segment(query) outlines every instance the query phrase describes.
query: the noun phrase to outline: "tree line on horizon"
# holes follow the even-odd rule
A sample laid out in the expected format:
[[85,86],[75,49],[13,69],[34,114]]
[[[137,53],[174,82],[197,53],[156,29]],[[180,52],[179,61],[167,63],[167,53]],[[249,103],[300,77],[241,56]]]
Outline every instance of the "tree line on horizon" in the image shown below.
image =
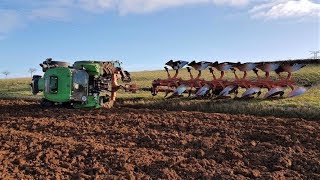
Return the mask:
[[[7,78],[9,74],[10,76],[11,72],[7,70],[4,71],[3,71],[0,73],[6,77],[4,78]],[[30,72],[31,77],[34,75],[32,74],[38,70],[35,68],[29,68],[28,71],[29,74]]]

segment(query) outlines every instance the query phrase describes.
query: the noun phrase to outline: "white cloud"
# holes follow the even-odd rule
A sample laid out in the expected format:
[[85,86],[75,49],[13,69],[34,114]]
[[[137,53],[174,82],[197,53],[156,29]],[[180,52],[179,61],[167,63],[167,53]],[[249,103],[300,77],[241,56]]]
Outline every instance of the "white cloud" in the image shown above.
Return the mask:
[[[123,15],[125,14],[138,13],[150,13],[164,9],[188,5],[203,4],[228,5],[231,6],[242,6],[248,4],[250,0],[26,0],[22,1],[18,0],[1,0],[0,5],[4,5],[4,7],[15,7],[10,10],[0,10],[0,40],[7,36],[5,35],[23,24],[31,21],[35,21],[40,19],[44,20],[69,21],[76,12],[102,13],[113,9]],[[20,15],[17,9],[23,9]]]
[[208,1],[206,0],[159,0],[121,0],[123,1],[119,1],[118,8],[121,14],[134,13],[145,13],[159,10],[167,8],[181,6],[191,4],[198,4],[205,3]]
[[249,0],[214,0],[212,1],[216,4],[226,4],[234,6],[241,6],[245,5],[249,3]]
[[[309,0],[229,0],[23,0],[1,0],[0,5],[6,7],[15,7],[10,10],[0,10],[0,37],[6,37],[7,32],[10,32],[23,24],[27,24],[31,21],[42,20],[47,20],[66,21],[70,20],[73,16],[79,12],[86,13],[103,13],[110,10],[115,11],[122,15],[126,15],[134,13],[151,13],[155,11],[183,6],[202,5],[230,6],[235,7],[247,7],[250,3],[255,6],[248,12],[252,17],[259,18],[275,19],[286,18],[295,18],[316,16],[320,16],[320,4]],[[21,14],[17,12],[22,8]]]
[[207,4],[224,5],[237,6],[241,6],[245,5],[249,3],[249,0],[122,0],[118,1],[118,9],[121,14],[134,13],[146,13],[174,7],[189,5],[196,4]]
[[59,0],[55,2],[50,2],[51,5],[54,6],[74,8],[78,8],[86,11],[100,13],[112,9],[117,11],[121,14],[138,13],[148,13],[168,8],[196,4],[208,4],[223,5],[238,6],[242,6],[248,4],[250,0]]
[[254,6],[249,12],[254,18],[278,19],[289,18],[298,18],[311,17],[315,17],[320,16],[320,4],[318,3],[313,2],[309,0],[274,0],[271,2],[265,3]]
[[122,13],[142,13],[155,11],[167,8],[175,7],[179,6],[192,5],[196,4],[221,5],[237,6],[241,6],[245,5],[249,3],[249,0],[122,0],[119,5],[119,11]]

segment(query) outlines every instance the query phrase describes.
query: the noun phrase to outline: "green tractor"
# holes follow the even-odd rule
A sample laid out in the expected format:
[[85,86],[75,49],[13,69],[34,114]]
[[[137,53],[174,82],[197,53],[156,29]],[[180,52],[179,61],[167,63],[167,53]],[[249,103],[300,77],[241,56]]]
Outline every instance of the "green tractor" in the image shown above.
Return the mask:
[[77,61],[71,66],[68,62],[54,61],[50,58],[40,64],[44,73],[43,77],[37,75],[33,76],[31,85],[33,94],[35,95],[40,92],[43,92],[43,96],[41,103],[42,106],[47,107],[58,105],[65,105],[72,106],[75,108],[97,108],[102,107],[111,108],[115,102],[116,96],[116,92],[120,89],[124,89],[128,91],[134,92],[134,85],[130,85],[122,86],[118,85],[117,80],[120,79],[125,83],[131,82],[130,73],[122,69],[119,61],[109,61],[105,62],[99,61]]

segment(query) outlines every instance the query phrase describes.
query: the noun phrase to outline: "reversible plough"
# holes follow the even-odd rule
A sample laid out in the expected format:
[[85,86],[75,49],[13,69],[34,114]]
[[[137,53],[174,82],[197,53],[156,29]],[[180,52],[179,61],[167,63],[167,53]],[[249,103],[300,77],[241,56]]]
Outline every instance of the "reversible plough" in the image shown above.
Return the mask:
[[[155,96],[160,92],[164,92],[166,98],[182,97],[184,93],[187,93],[189,98],[212,98],[216,99],[231,98],[233,93],[235,98],[252,98],[256,96],[260,96],[263,89],[268,90],[263,98],[269,98],[278,96],[283,97],[286,89],[290,87],[291,91],[286,97],[292,97],[300,95],[306,92],[309,87],[308,85],[300,87],[295,86],[295,81],[290,74],[302,68],[307,64],[318,64],[320,60],[313,60],[309,61],[303,60],[253,63],[232,63],[228,62],[224,63],[201,61],[199,62],[193,61],[189,63],[185,61],[175,61],[171,60],[165,64],[175,70],[174,76],[170,74],[168,67],[164,67],[167,73],[167,79],[158,79],[153,81],[151,88],[139,88],[134,84],[127,84],[131,82],[131,77],[129,72],[123,70],[119,61],[77,61],[72,65],[66,62],[54,61],[50,58],[40,64],[44,73],[43,77],[37,75],[33,76],[31,85],[33,95],[42,92],[43,96],[41,103],[44,107],[49,107],[55,105],[63,105],[72,106],[75,108],[95,108],[104,107],[111,108],[116,100],[116,95],[118,90],[122,89],[128,92],[136,92],[137,90],[150,91]],[[190,79],[183,79],[179,76],[179,72],[186,66]],[[234,77],[232,81],[224,76],[226,71],[231,71]],[[210,77],[202,78],[202,71],[208,69],[210,73]],[[253,71],[256,77],[254,80],[246,76],[249,71]],[[269,77],[272,72],[277,73],[277,78]],[[192,75],[191,68],[198,71],[197,75]],[[119,85],[117,81],[121,79],[126,85]],[[244,89],[244,93],[239,97],[239,89]],[[287,76],[282,77],[280,73],[287,73]],[[217,78],[216,71],[220,72]],[[259,71],[264,72],[263,76]]]
[[[250,63],[235,63],[227,62],[223,63],[202,61],[198,62],[194,61],[190,62],[182,61],[175,61],[171,60],[165,64],[171,67],[176,73],[172,76],[170,73],[168,67],[164,67],[167,73],[167,79],[158,79],[153,81],[151,91],[152,95],[156,95],[160,92],[164,92],[166,98],[182,97],[184,93],[187,93],[189,98],[195,99],[196,98],[211,98],[218,99],[231,98],[231,94],[234,94],[234,98],[241,98],[245,99],[250,98],[259,97],[263,89],[267,89],[267,93],[262,97],[266,99],[278,96],[283,97],[287,88],[291,88],[291,92],[286,97],[294,97],[305,93],[309,89],[310,85],[306,85],[301,87],[294,86],[296,81],[292,78],[292,72],[298,71],[305,66],[307,61],[302,60],[270,62]],[[185,65],[190,77],[187,81],[183,79],[179,76],[179,71],[180,71]],[[202,71],[207,69],[210,71],[210,79],[202,77]],[[233,80],[228,80],[225,76],[225,72],[231,71],[234,77]],[[253,71],[255,75],[255,79],[251,79],[246,76],[249,71]],[[271,78],[269,74],[273,72],[277,74],[277,78]],[[191,68],[199,72],[195,77],[191,71]],[[237,96],[241,87],[244,91],[241,96]],[[287,73],[286,77],[281,76],[281,73]],[[219,71],[219,77],[216,76],[215,71]],[[262,71],[263,75],[259,72]]]

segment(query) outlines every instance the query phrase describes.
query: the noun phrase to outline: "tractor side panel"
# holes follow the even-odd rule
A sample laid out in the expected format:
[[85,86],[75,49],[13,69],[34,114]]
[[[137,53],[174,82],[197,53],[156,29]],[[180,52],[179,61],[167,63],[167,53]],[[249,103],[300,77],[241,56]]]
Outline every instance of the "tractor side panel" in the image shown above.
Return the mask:
[[89,61],[78,61],[80,62],[75,62],[74,64],[74,68],[76,69],[80,69],[84,68],[85,70],[89,75],[90,76],[100,76],[102,75],[101,66],[99,62]]
[[63,68],[56,68],[48,69],[45,74],[44,77],[44,82],[45,86],[44,91],[44,95],[47,100],[54,102],[69,102],[71,97],[72,89],[72,73],[70,69],[69,68],[65,68],[61,67]]
[[88,97],[87,103],[74,103],[73,107],[78,109],[85,108],[100,108],[100,103],[99,101],[100,97],[88,96],[87,99]]

